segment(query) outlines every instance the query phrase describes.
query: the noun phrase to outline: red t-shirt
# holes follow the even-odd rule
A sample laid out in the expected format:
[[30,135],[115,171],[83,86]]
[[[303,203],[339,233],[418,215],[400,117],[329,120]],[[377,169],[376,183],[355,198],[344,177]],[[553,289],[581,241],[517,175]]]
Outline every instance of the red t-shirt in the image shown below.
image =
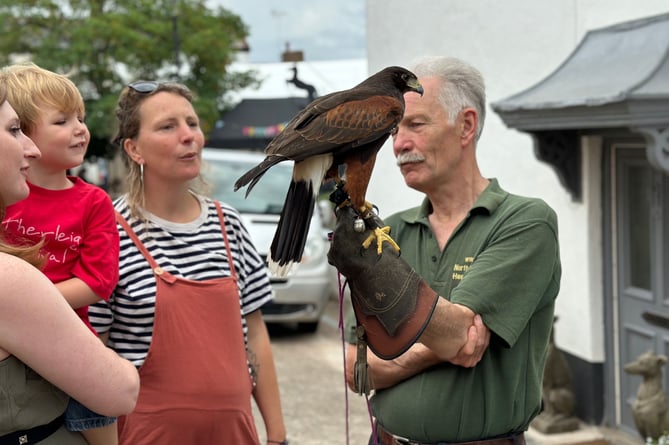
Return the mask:
[[[63,190],[49,190],[30,184],[30,193],[28,198],[8,207],[3,223],[8,241],[15,243],[37,243],[44,237],[45,243],[42,252],[47,258],[43,271],[52,282],[57,283],[75,277],[81,279],[102,299],[108,301],[111,294],[118,281],[119,237],[116,225],[113,206],[110,198],[105,191],[76,177],[70,177],[74,187]],[[88,305],[75,310],[90,329],[95,332],[88,320]]]

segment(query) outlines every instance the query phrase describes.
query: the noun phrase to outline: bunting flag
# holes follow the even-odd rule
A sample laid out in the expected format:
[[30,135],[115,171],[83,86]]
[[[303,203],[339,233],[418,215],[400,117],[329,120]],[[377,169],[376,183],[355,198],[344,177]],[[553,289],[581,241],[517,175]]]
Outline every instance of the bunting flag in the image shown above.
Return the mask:
[[277,135],[286,128],[287,122],[269,126],[243,126],[242,131],[243,135],[252,138],[262,138],[273,137]]

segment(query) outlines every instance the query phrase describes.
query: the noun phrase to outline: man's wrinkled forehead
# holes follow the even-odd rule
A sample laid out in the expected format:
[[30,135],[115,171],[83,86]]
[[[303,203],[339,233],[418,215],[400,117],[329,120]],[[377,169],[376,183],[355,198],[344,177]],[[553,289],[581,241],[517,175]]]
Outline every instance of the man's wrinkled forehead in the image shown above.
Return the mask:
[[435,77],[425,77],[421,78],[418,78],[424,90],[424,94],[422,96],[413,92],[404,93],[405,107],[405,115],[412,110],[424,108],[430,108],[439,104],[438,103],[440,80]]

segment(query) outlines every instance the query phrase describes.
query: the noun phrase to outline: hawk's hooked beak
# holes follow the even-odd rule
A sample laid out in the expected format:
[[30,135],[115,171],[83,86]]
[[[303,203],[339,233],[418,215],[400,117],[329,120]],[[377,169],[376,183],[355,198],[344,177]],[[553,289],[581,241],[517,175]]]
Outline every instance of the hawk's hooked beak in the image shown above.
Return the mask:
[[411,89],[422,96],[423,96],[424,90],[422,86],[418,80],[416,79],[410,79],[408,83],[407,84]]

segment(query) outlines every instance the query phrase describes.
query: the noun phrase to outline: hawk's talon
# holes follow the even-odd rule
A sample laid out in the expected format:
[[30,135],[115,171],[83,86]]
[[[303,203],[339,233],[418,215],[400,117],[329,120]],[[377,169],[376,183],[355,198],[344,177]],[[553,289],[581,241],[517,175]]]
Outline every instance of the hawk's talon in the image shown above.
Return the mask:
[[400,246],[389,236],[390,230],[389,226],[379,228],[375,228],[373,232],[363,241],[362,246],[367,249],[375,239],[377,243],[377,254],[380,255],[382,254],[383,241],[387,242],[393,247],[396,252],[400,252]]
[[367,201],[365,201],[364,205],[356,210],[359,215],[366,219],[370,218],[374,216],[378,215],[378,208],[373,204]]

